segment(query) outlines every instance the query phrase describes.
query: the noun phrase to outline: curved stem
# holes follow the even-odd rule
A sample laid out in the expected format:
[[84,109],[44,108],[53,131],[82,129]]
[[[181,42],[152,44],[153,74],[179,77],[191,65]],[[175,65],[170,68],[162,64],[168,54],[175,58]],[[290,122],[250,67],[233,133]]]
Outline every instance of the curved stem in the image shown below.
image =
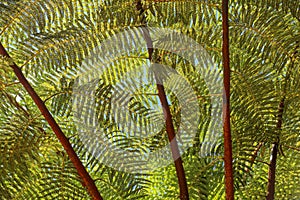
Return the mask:
[[[181,159],[177,141],[176,139],[176,135],[174,127],[172,120],[172,117],[170,109],[168,103],[164,87],[161,83],[160,85],[158,79],[155,74],[155,76],[158,93],[159,98],[163,109],[163,113],[166,120],[165,125],[166,123],[166,129],[170,143],[170,147],[176,170],[180,193],[180,199],[183,200],[188,200],[189,198],[188,188],[184,169],[182,159]],[[153,46],[153,42],[150,36],[149,30],[148,30],[146,26],[143,26],[142,28],[144,39],[146,40],[148,53],[150,62],[152,62]],[[146,18],[144,14],[144,10],[142,6],[142,4],[140,0],[138,0],[136,6],[142,19],[141,18],[142,22],[146,22]]]
[[[14,63],[11,66],[15,74],[19,80],[31,97],[47,121],[54,132],[67,153],[70,159],[77,171],[82,180],[82,182],[83,186],[87,188],[88,191],[93,198],[95,200],[103,200],[93,180],[88,173],[77,155],[69,141],[62,131],[61,129],[47,108],[42,100],[35,91],[27,80],[19,67]],[[10,57],[1,43],[0,44],[0,55],[10,58]]]

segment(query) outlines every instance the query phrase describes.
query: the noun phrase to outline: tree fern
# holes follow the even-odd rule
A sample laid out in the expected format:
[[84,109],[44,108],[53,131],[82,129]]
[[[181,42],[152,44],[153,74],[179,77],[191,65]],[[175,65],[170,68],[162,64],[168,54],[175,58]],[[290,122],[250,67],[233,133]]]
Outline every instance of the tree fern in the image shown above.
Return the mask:
[[[90,58],[94,50],[106,40],[128,30],[136,38],[140,26],[172,29],[193,39],[201,45],[212,59],[215,68],[200,75],[185,58],[160,49],[154,50],[154,56],[160,59],[160,63],[169,66],[185,79],[194,91],[199,107],[199,121],[196,135],[190,148],[182,155],[190,195],[190,199],[221,199],[225,198],[222,130],[218,129],[212,118],[213,100],[221,97],[220,91],[210,91],[205,76],[211,77],[211,85],[221,82],[222,50],[222,34],[221,1],[216,0],[174,1],[142,1],[144,12],[144,19],[135,7],[136,1],[124,0],[93,1],[85,0],[68,1],[64,0],[33,1],[3,0],[0,4],[0,41],[13,59],[0,58],[0,150],[0,199],[91,199],[68,156],[27,93],[22,87],[10,66],[12,61],[19,66],[58,123],[85,167],[95,182],[104,199],[179,199],[179,193],[175,172],[172,165],[162,167],[152,172],[134,174],[117,170],[103,164],[85,146],[74,122],[76,114],[73,109],[74,86],[85,59]],[[268,174],[272,144],[277,142],[279,146],[276,172],[275,199],[299,199],[299,130],[299,99],[300,5],[298,1],[290,0],[262,0],[230,1],[229,8],[229,18],[231,77],[231,109],[235,194],[237,199],[265,199],[267,192]],[[109,58],[112,64],[103,73],[96,85],[95,98],[98,122],[104,133],[116,147],[144,152],[152,151],[166,145],[168,141],[165,127],[159,130],[147,126],[154,118],[158,124],[163,120],[161,113],[150,112],[154,105],[160,108],[156,89],[150,85],[139,88],[130,81],[126,82],[121,81],[129,72],[146,64],[148,53],[145,47],[116,58]],[[139,140],[128,137],[128,133],[131,127],[120,126],[113,116],[118,109],[111,106],[112,101],[122,102],[122,92],[117,98],[112,92],[126,88],[139,90],[129,104],[131,118],[136,120],[145,131],[151,130],[152,137]],[[182,117],[182,108],[178,99],[172,90],[176,85],[171,81],[167,92],[175,130],[179,130]],[[282,126],[278,129],[279,104],[285,98],[282,116]],[[82,86],[82,91],[87,89]]]

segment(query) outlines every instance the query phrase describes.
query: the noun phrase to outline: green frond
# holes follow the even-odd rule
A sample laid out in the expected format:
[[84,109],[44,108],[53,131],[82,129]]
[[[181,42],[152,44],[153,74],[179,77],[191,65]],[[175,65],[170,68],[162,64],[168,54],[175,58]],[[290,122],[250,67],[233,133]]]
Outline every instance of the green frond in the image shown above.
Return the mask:
[[[153,53],[153,60],[164,67],[159,70],[159,78],[164,84],[176,131],[196,132],[194,137],[176,134],[180,145],[189,140],[186,151],[182,156],[191,199],[225,199],[224,173],[221,106],[222,96],[222,24],[220,0],[161,0],[142,0],[143,14],[138,11],[134,0],[112,0],[102,1],[80,0],[1,0],[0,5],[0,41],[13,59],[0,58],[0,199],[91,199],[63,148],[24,89],[17,80],[10,66],[14,61],[21,68],[30,83],[44,102],[70,142],[105,199],[179,199],[179,193],[175,169],[172,164],[165,166],[159,159],[146,164],[147,155],[165,147],[166,158],[170,158],[169,143],[154,78],[149,76],[156,66],[149,68],[148,51],[141,27],[149,27],[154,46],[160,46]],[[233,151],[233,162],[236,199],[265,199],[272,142],[278,142],[280,148],[277,161],[276,178],[276,199],[300,199],[299,185],[300,117],[299,107],[300,87],[300,3],[296,0],[232,0],[229,6],[231,81],[231,112]],[[170,44],[165,43],[177,35],[183,34],[204,48],[185,45],[184,39],[173,42],[172,47],[183,54],[168,51]],[[199,119],[187,124],[181,125],[185,114],[191,120],[198,114]],[[154,28],[165,28],[176,32],[167,34]],[[184,108],[190,106],[197,107],[188,113],[184,113]],[[279,105],[284,99],[284,113],[280,113]],[[153,171],[146,170],[154,165],[161,167]],[[188,60],[189,54],[183,52],[192,52],[197,55]],[[120,172],[110,165],[114,162],[118,164]],[[85,118],[92,110],[94,118]],[[139,170],[144,173],[132,173],[131,169]],[[90,125],[91,129],[85,130],[83,125]],[[127,150],[127,156],[123,155],[122,150]],[[182,102],[181,97],[186,97],[187,101]],[[125,30],[128,37],[122,36]],[[98,151],[103,148],[110,151]],[[280,129],[278,122],[282,121]]]

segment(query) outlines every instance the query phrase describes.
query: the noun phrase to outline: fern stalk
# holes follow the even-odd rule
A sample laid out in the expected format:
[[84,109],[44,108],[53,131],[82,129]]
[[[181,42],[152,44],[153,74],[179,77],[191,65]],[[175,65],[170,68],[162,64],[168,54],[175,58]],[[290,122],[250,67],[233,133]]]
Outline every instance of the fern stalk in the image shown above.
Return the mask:
[[[177,141],[176,139],[176,135],[174,127],[172,120],[172,117],[170,109],[168,103],[164,87],[162,84],[158,84],[158,80],[155,74],[155,77],[157,84],[158,95],[163,109],[164,116],[166,120],[165,125],[166,123],[166,129],[169,141],[170,141],[170,145],[171,151],[175,166],[178,182],[180,193],[180,199],[183,200],[188,200],[189,198],[188,188],[184,169],[182,159],[181,159]],[[144,38],[146,40],[148,53],[148,58],[151,62],[152,61],[153,49],[153,42],[150,36],[149,30],[147,28],[145,24],[142,29]],[[146,20],[144,14],[144,9],[143,9],[141,1],[139,0],[136,5],[137,9],[138,10],[143,22],[146,24]]]
[[[275,191],[276,173],[276,167],[277,157],[279,149],[279,144],[280,140],[278,135],[277,140],[277,141],[273,143],[271,153],[270,163],[269,165],[268,178],[267,191],[266,200],[273,200],[275,195]],[[292,65],[288,69],[286,73],[286,75],[283,92],[283,96],[279,104],[278,109],[277,123],[276,127],[278,131],[282,131],[283,115],[283,111],[284,113],[286,95],[287,85],[290,80],[291,71],[294,66],[294,63],[292,59],[291,61]],[[296,55],[297,51],[298,50],[296,50],[293,55]],[[297,46],[296,49],[298,48]]]
[[271,156],[271,160],[269,165],[268,178],[268,184],[266,200],[272,200],[274,199],[275,191],[275,181],[276,165],[278,149],[278,144],[277,142],[273,144]]
[[[271,157],[269,166],[268,177],[267,193],[266,200],[272,200],[274,199],[275,191],[275,183],[276,167],[277,157],[279,145],[279,141],[275,142],[274,142],[272,146]],[[283,97],[279,105],[278,114],[277,129],[280,130],[281,130],[282,126],[283,114],[284,107],[285,97]]]
[[[77,155],[70,143],[68,139],[64,134],[59,126],[47,108],[42,100],[35,91],[30,84],[24,75],[19,67],[14,63],[10,65],[20,82],[24,87],[31,97],[54,132],[67,153],[70,159],[77,171],[82,180],[83,187],[86,187],[88,191],[94,200],[103,200],[93,180],[88,173]],[[0,55],[3,55],[4,57],[11,58],[7,52],[0,42]]]
[[233,178],[232,155],[232,143],[231,139],[230,118],[230,69],[229,46],[229,41],[228,18],[228,0],[222,0],[222,18],[223,38],[222,49],[224,77],[223,82],[224,82],[224,86],[223,109],[224,120],[223,124],[224,144],[224,152],[225,174],[225,178],[226,198],[228,200],[234,200],[234,183]]

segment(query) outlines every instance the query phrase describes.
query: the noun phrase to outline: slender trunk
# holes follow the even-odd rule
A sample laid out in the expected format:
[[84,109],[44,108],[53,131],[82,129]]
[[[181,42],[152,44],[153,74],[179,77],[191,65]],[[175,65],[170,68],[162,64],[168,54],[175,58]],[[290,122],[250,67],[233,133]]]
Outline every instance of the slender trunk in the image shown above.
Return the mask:
[[[281,148],[279,145],[280,141],[278,137],[276,142],[273,143],[271,153],[269,168],[268,175],[268,180],[267,191],[266,200],[273,200],[275,195],[275,193],[276,169],[277,155],[279,151],[279,147]],[[295,50],[293,54],[290,58],[291,64],[288,68],[286,74],[286,76],[284,82],[283,96],[279,104],[277,120],[277,129],[280,133],[282,129],[283,118],[283,114],[285,105],[286,92],[288,83],[290,79],[291,73],[291,71],[294,67],[294,59],[297,55],[299,53],[298,51],[299,45],[299,41],[296,41],[296,45]]]
[[275,191],[275,179],[276,165],[278,149],[278,143],[274,143],[272,149],[270,162],[268,176],[268,184],[266,200],[272,200],[274,199]]
[[231,139],[230,120],[230,70],[229,47],[229,41],[228,18],[228,0],[222,0],[222,18],[223,36],[223,40],[222,53],[223,57],[224,79],[224,87],[223,106],[224,124],[223,128],[224,136],[224,151],[225,173],[225,178],[226,198],[228,200],[234,200],[234,187],[233,178],[232,155],[232,143]]
[[[181,159],[177,141],[176,139],[176,135],[174,127],[172,120],[172,117],[165,92],[164,86],[160,84],[157,83],[157,87],[158,91],[158,95],[163,109],[164,116],[166,120],[166,129],[170,143],[171,152],[173,157],[177,175],[180,193],[180,199],[183,200],[188,200],[189,198],[188,188],[184,169],[182,159]],[[149,59],[151,63],[152,60],[153,48],[153,44],[149,31],[145,25],[142,30],[143,30],[144,39],[146,40],[148,49]],[[142,4],[140,0],[138,0],[136,5],[137,9],[140,13],[140,15],[145,24],[144,8],[143,10]],[[158,83],[158,81],[156,77],[156,82]]]
[[[278,141],[274,142],[272,148],[270,161],[268,174],[268,178],[267,193],[266,200],[272,200],[274,199],[275,191],[275,184],[276,176],[275,178],[276,168],[277,157],[279,145],[279,138]],[[284,96],[279,105],[278,113],[277,129],[280,131],[282,127],[282,121],[284,106],[285,99]]]
[[[95,200],[103,200],[93,180],[88,173],[72,147],[68,139],[64,134],[47,108],[42,100],[35,91],[25,77],[20,69],[14,62],[11,66],[15,74],[19,80],[31,97],[45,118],[54,132],[67,153],[70,159],[77,171],[82,180],[83,183],[82,183],[84,187],[86,187],[88,191],[93,198]],[[10,58],[10,57],[0,42],[0,55]]]
[[180,199],[184,200],[188,200],[189,198],[188,190],[185,173],[182,160],[180,156],[180,154],[178,146],[176,139],[174,127],[172,121],[172,115],[171,115],[165,92],[163,85],[157,84],[158,92],[159,97],[164,111],[164,115],[166,119],[166,130],[168,134],[168,138],[170,142],[171,150],[174,161],[179,186],[180,190]]

